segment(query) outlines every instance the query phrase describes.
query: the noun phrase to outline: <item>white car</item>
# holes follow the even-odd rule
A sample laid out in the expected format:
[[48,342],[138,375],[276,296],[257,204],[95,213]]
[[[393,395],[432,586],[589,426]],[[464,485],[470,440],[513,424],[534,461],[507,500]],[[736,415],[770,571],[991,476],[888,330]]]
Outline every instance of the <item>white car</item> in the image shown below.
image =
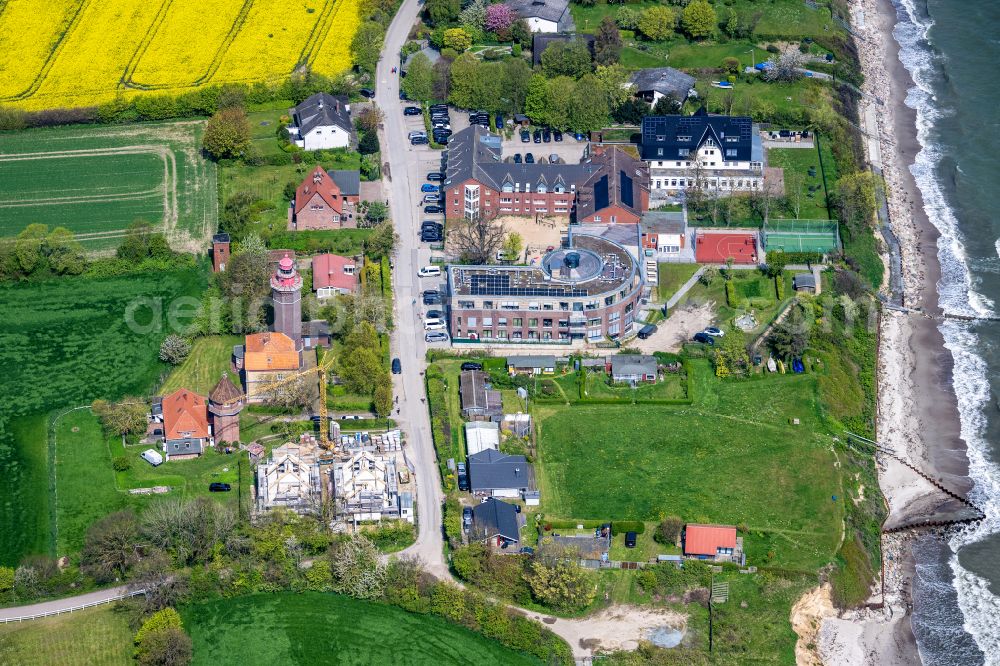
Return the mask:
[[425,342],[431,343],[434,342],[447,342],[449,338],[446,332],[439,331],[432,331],[425,334]]
[[437,194],[425,194],[423,198],[423,203],[439,203],[441,200],[441,196]]
[[710,336],[715,337],[721,337],[725,335],[724,331],[716,327],[707,327],[703,332]]
[[446,329],[446,325],[444,321],[439,319],[427,319],[424,323],[424,331],[442,331]]
[[418,276],[422,278],[425,277],[437,277],[441,276],[442,272],[440,266],[423,266],[418,271]]
[[412,140],[412,139],[420,137],[421,138],[426,138],[427,136],[426,131],[411,131],[408,135],[408,139]]

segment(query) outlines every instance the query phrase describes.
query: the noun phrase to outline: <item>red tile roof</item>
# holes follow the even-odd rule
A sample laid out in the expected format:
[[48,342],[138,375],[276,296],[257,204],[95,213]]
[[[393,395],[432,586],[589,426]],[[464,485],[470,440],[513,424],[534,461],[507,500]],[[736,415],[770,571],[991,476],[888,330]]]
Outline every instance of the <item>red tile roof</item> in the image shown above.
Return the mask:
[[[357,265],[353,259],[333,254],[321,254],[314,257],[312,261],[313,281],[313,289],[317,290],[322,288],[331,287],[352,291],[356,290],[358,283]],[[348,266],[354,267],[354,272],[350,275],[343,270]]]
[[247,335],[246,339],[244,359],[244,366],[247,371],[266,371],[299,370],[299,356],[294,343],[287,335],[279,332],[267,332]]
[[685,531],[684,550],[684,555],[698,555],[715,556],[720,548],[736,548],[737,528],[729,526],[688,524]]
[[207,438],[209,434],[206,398],[183,388],[163,397],[162,405],[165,439],[170,440],[189,438]]
[[297,214],[307,207],[317,194],[324,202],[338,213],[342,212],[342,207],[340,199],[341,191],[332,178],[321,166],[317,166],[298,186],[295,197],[295,213]]

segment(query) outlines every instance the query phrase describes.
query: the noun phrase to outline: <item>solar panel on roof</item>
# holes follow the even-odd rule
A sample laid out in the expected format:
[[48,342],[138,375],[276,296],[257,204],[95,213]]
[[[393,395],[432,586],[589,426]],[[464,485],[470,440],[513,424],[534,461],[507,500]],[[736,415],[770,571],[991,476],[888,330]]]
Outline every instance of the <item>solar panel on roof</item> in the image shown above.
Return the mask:
[[594,187],[595,206],[595,210],[601,210],[609,206],[609,184],[607,175],[603,175],[597,182]]
[[633,186],[633,180],[623,169],[620,173],[621,199],[623,204],[629,207],[634,207]]

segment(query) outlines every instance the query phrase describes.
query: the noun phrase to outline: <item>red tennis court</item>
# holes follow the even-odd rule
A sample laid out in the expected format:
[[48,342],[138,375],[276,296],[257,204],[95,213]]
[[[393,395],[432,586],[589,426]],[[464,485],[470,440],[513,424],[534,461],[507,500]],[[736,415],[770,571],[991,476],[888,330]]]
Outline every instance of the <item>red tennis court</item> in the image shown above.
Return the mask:
[[709,233],[699,232],[696,236],[696,262],[701,263],[713,263],[722,264],[732,257],[734,264],[757,264],[756,234],[750,233]]

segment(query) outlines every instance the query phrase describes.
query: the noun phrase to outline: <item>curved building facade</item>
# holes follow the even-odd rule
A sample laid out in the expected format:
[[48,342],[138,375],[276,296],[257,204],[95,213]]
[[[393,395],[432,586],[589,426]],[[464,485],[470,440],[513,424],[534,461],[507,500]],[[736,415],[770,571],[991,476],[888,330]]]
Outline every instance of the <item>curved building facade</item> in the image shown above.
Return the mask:
[[644,282],[637,261],[623,246],[604,238],[582,234],[572,234],[569,246],[549,252],[538,266],[450,266],[448,270],[449,323],[453,342],[492,344],[568,344],[618,339],[634,331],[634,318]]

